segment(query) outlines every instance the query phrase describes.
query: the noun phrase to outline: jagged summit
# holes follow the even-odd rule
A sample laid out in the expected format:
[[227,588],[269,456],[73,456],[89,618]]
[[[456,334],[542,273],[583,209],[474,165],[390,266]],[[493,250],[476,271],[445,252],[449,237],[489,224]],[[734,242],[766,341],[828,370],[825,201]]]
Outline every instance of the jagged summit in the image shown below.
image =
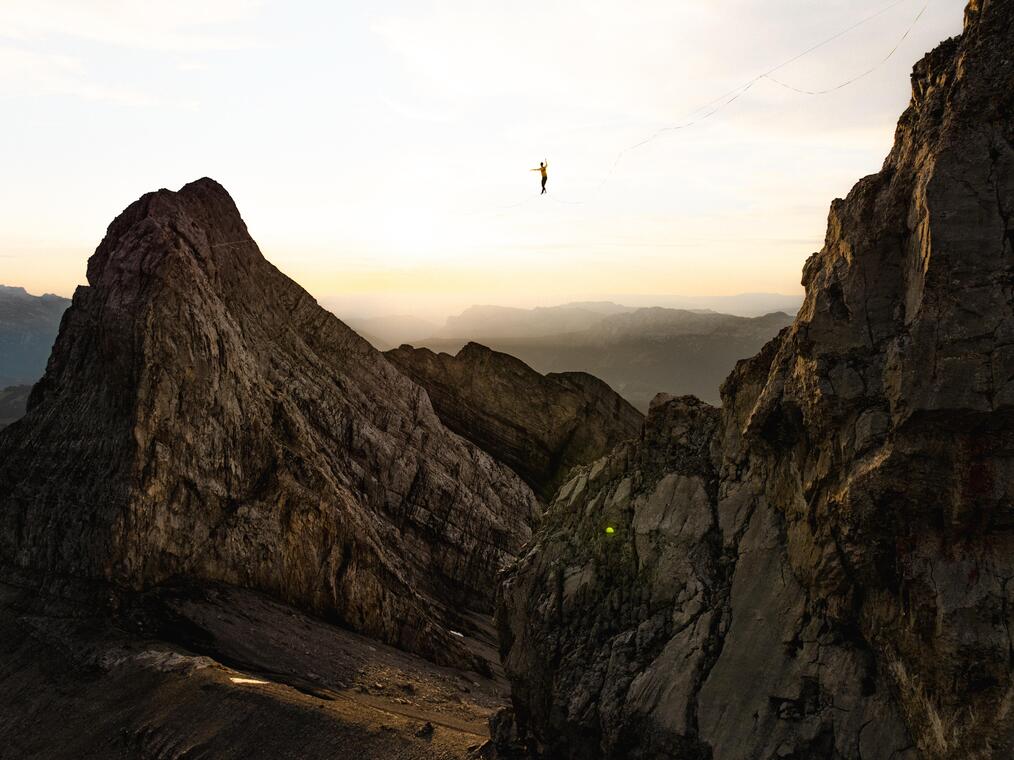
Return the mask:
[[28,415],[0,434],[0,559],[36,576],[104,580],[119,588],[142,589],[176,579],[223,582],[260,590],[369,634],[444,662],[467,662],[470,657],[448,630],[468,631],[467,610],[491,608],[494,576],[526,540],[539,511],[533,493],[515,474],[442,426],[424,392],[262,256],[227,191],[211,179],[201,179],[175,192],[162,190],[142,196],[115,219],[88,265],[88,286],[79,288],[63,322],[45,376],[32,393]]
[[87,278],[90,285],[97,288],[119,287],[116,277],[144,276],[173,256],[192,256],[195,263],[211,276],[223,266],[234,266],[243,260],[252,261],[262,258],[231,196],[218,182],[209,178],[202,178],[186,185],[176,192],[163,189],[145,194],[119,214],[109,226],[104,239],[88,262]]
[[550,501],[572,467],[591,462],[605,455],[623,441],[639,436],[643,416],[604,382],[583,372],[540,374],[517,358],[474,342],[469,342],[454,356],[405,345],[384,355],[409,377],[426,389],[442,422],[518,473],[544,500]]

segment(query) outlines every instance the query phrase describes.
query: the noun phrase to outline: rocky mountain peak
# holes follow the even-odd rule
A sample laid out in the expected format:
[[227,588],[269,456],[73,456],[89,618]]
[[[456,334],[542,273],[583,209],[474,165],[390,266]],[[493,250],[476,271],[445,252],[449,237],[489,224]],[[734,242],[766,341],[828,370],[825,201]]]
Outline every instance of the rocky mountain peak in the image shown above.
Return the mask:
[[182,577],[188,582],[223,582],[259,591],[441,662],[472,662],[455,632],[470,631],[468,611],[490,610],[494,576],[525,542],[540,510],[531,491],[515,474],[442,426],[423,391],[263,257],[226,190],[205,178],[174,192],[163,190],[145,195],[119,214],[88,264],[88,286],[78,289],[61,327],[45,376],[33,391],[27,416],[0,433],[0,554],[28,574],[100,581],[120,590],[142,590]]
[[242,280],[251,281],[266,264],[251,237],[237,207],[225,189],[213,179],[204,178],[186,185],[176,192],[163,189],[146,194],[126,208],[110,225],[104,239],[88,262],[87,279],[92,287],[101,290],[116,290],[118,298],[142,297],[137,287],[146,285],[154,273],[161,267],[193,267],[214,287],[236,287]]

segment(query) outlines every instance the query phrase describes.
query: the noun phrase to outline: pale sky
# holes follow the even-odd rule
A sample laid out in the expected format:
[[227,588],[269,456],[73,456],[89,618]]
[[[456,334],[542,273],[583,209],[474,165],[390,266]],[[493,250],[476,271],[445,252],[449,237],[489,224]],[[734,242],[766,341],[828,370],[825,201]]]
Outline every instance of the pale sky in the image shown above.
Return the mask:
[[[86,261],[115,215],[142,193],[211,175],[229,189],[266,256],[320,299],[351,315],[409,312],[432,318],[474,303],[545,305],[618,293],[722,295],[744,292],[798,293],[801,264],[823,241],[828,205],[864,175],[878,170],[891,144],[895,122],[908,101],[910,66],[941,39],[960,32],[963,0],[933,0],[891,59],[853,85],[822,96],[799,95],[764,79],[710,118],[626,153],[610,174],[617,154],[663,127],[684,123],[692,111],[871,14],[889,7],[881,16],[776,73],[779,79],[800,89],[827,90],[879,64],[908,29],[926,0],[830,0],[450,1],[178,0],[162,3],[103,0],[0,0],[0,167],[0,283],[67,295],[84,279]],[[548,157],[550,196],[540,198],[535,165]]]

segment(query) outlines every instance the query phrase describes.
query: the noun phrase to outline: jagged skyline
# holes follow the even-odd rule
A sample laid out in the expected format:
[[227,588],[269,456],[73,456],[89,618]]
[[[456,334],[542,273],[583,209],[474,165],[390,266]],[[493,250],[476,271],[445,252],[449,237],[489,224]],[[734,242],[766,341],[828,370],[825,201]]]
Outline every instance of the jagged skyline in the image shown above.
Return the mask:
[[[649,2],[633,14],[619,3],[482,10],[463,4],[393,3],[381,9],[224,0],[210,3],[179,3],[154,11],[108,3],[10,2],[0,9],[0,94],[19,114],[1,151],[8,180],[0,191],[0,281],[67,296],[84,278],[84,263],[113,213],[150,186],[177,187],[204,174],[220,180],[234,192],[267,256],[320,299],[358,304],[357,313],[451,312],[471,303],[543,305],[623,293],[727,294],[756,291],[798,293],[801,264],[823,241],[827,198],[844,194],[857,174],[877,171],[892,139],[895,118],[908,99],[908,70],[924,51],[961,28],[961,4],[932,4],[892,58],[859,84],[816,100],[763,82],[701,127],[659,140],[627,156],[597,192],[618,151],[809,45],[886,6],[884,15],[784,71],[784,79],[802,87],[825,87],[862,72],[885,56],[922,6],[922,2],[736,3],[734,9]],[[545,156],[550,160],[550,197],[537,199],[537,176],[527,171]]]

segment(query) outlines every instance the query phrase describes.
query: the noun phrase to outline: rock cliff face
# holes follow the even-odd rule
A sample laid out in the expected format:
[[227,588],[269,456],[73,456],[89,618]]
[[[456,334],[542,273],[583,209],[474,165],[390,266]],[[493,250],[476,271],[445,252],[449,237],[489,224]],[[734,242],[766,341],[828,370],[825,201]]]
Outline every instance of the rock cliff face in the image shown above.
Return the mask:
[[967,6],[964,35],[944,43],[914,68],[912,102],[898,125],[896,143],[879,174],[861,180],[846,199],[832,204],[825,247],[804,266],[805,302],[795,323],[726,380],[720,412],[692,399],[661,400],[649,415],[645,438],[578,472],[561,491],[526,555],[504,578],[498,615],[502,647],[520,725],[554,756],[578,758],[1000,758],[1014,750],[1014,321],[1014,2],[976,0]]
[[572,467],[592,462],[611,451],[617,444],[639,435],[644,417],[603,382],[584,372],[540,374],[516,358],[470,342],[454,356],[406,346],[385,353],[388,359],[425,389],[443,423],[516,471],[545,500],[550,501]]
[[515,474],[443,427],[423,391],[262,257],[230,197],[219,184],[205,178],[174,193],[163,190],[143,196],[116,219],[88,264],[88,287],[79,288],[62,324],[45,377],[33,388],[26,417],[0,432],[0,559],[43,576],[96,579],[134,590],[175,578],[220,581],[265,592],[395,645],[447,662],[467,662],[464,647],[446,629],[468,630],[458,612],[491,609],[495,574],[528,537],[538,509],[533,493]]

